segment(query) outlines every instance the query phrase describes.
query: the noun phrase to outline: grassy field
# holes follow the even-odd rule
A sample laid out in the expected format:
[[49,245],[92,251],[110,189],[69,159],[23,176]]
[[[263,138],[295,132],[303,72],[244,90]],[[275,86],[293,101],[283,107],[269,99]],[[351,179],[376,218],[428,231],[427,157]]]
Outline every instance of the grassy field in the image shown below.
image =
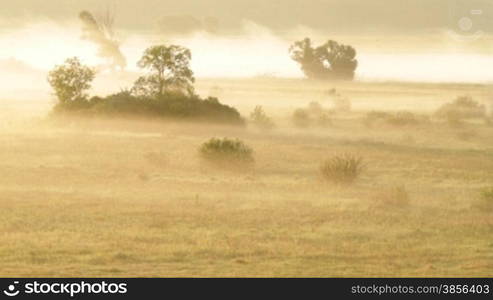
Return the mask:
[[[438,121],[402,127],[380,124],[369,127],[362,120],[366,110],[409,110],[427,115],[442,104],[466,93],[485,103],[489,94],[487,86],[471,85],[377,83],[337,84],[337,91],[352,101],[353,111],[331,115],[333,125],[326,128],[294,128],[288,120],[294,109],[316,101],[329,108],[324,92],[333,86],[296,80],[257,79],[248,80],[198,80],[198,90],[202,95],[217,94],[224,102],[237,106],[245,117],[257,105],[262,105],[278,126],[268,133],[251,127],[245,129],[196,124],[115,120],[44,120],[49,105],[34,102],[6,105],[0,125],[0,222],[0,275],[5,276],[289,276],[493,276],[493,211],[479,195],[482,189],[493,185],[493,126],[477,121],[454,127]],[[255,167],[250,170],[219,170],[203,164],[198,154],[200,145],[212,137],[240,138],[254,149]],[[354,185],[343,187],[332,185],[321,180],[318,173],[321,162],[335,153],[355,153],[363,158],[366,169]]]

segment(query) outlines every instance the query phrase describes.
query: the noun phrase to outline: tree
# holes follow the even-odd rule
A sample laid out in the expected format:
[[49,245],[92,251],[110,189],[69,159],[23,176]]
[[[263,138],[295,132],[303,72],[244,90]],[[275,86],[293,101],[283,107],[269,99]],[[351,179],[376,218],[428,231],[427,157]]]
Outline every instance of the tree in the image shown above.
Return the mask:
[[81,64],[81,63],[77,57],[67,59],[62,65],[57,65],[48,75],[48,81],[54,90],[57,97],[61,104],[75,101],[88,99],[87,98],[86,90],[90,89],[91,83],[95,76],[95,71],[88,67]]
[[185,92],[189,94],[193,94],[193,84],[195,80],[192,71],[190,67],[191,53],[189,49],[175,45],[168,46],[162,45],[147,48],[138,63],[138,66],[148,70],[148,75],[140,77],[135,83],[133,90],[135,93],[148,96],[160,96],[170,91],[174,91]]
[[312,47],[312,41],[308,38],[303,39],[305,40],[297,41],[289,48],[289,51],[292,59],[300,64],[302,70],[308,78],[317,79],[333,79],[352,80],[354,77],[354,73],[357,67],[358,63],[356,59],[356,50],[351,46],[340,44],[335,41],[331,40],[316,48]]

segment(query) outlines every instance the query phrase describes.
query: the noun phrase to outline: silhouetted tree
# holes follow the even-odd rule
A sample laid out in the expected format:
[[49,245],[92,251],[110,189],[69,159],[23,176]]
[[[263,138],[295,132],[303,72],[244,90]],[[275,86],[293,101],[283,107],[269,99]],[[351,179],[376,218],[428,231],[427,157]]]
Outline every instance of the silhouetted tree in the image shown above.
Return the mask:
[[192,71],[190,67],[191,53],[189,49],[175,45],[168,46],[162,45],[147,48],[138,63],[138,66],[148,70],[149,74],[141,77],[135,82],[133,92],[140,95],[153,96],[158,96],[170,91],[186,92],[193,95],[193,84],[195,80]]
[[352,80],[354,77],[354,73],[357,67],[358,63],[356,59],[356,50],[350,46],[337,43],[336,41],[330,40],[318,47],[314,48],[310,39],[306,37],[304,40],[296,41],[289,49],[292,59],[300,64],[302,70],[308,78],[321,79],[335,79]]
[[95,72],[90,68],[81,64],[81,63],[77,57],[67,59],[62,65],[56,66],[48,75],[48,81],[54,90],[57,97],[62,104],[73,101],[84,100],[87,98],[86,90],[90,89],[91,83],[95,76]]

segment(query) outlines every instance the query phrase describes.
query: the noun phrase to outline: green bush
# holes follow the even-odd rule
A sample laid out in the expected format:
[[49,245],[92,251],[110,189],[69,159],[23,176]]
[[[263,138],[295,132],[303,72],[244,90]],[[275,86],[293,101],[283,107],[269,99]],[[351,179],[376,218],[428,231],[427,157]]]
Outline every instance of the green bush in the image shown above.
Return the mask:
[[153,97],[137,96],[128,91],[123,91],[103,98],[99,97],[93,97],[80,103],[74,101],[60,104],[56,106],[55,112],[65,112],[76,111],[94,115],[110,115],[123,116],[150,117],[168,119],[184,119],[198,121],[204,121],[237,125],[244,125],[245,122],[237,110],[234,108],[220,103],[217,98],[210,97],[202,100],[198,95],[188,95],[177,92],[170,92]]
[[346,153],[341,155],[336,155],[328,159],[320,165],[320,172],[323,179],[329,182],[336,184],[351,184],[359,177],[363,170],[363,161],[361,157],[351,154]]
[[221,139],[213,138],[200,146],[199,152],[201,156],[205,161],[220,165],[228,166],[229,165],[248,165],[254,163],[253,151],[250,147],[240,140],[235,138],[235,140],[226,138]]
[[262,107],[263,106],[256,106],[254,110],[250,115],[250,118],[253,124],[260,129],[269,130],[273,129],[275,126],[272,120],[267,116]]

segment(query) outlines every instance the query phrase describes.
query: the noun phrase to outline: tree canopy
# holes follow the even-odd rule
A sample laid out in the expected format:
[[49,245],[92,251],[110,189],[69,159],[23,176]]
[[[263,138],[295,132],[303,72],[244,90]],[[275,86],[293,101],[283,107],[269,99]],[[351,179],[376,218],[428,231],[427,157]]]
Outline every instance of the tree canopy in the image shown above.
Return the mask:
[[184,47],[175,45],[168,46],[164,45],[158,45],[146,49],[142,57],[138,62],[138,66],[148,71],[148,74],[139,78],[135,83],[133,90],[136,94],[151,96],[158,96],[170,91],[174,91],[185,92],[189,94],[193,94],[193,84],[195,80],[190,66],[191,54],[190,50]]
[[57,97],[61,103],[63,103],[86,99],[87,97],[86,91],[91,88],[91,83],[95,76],[95,71],[88,67],[81,64],[81,63],[77,57],[67,59],[62,65],[56,66],[48,75],[48,81],[54,90]]
[[358,64],[356,57],[356,50],[352,47],[348,45],[344,45],[332,40],[329,40],[325,43],[317,47],[313,47],[310,38],[306,38],[303,40],[297,41],[288,49],[293,60],[300,64],[302,70],[307,77],[313,79],[331,79],[352,80]]

